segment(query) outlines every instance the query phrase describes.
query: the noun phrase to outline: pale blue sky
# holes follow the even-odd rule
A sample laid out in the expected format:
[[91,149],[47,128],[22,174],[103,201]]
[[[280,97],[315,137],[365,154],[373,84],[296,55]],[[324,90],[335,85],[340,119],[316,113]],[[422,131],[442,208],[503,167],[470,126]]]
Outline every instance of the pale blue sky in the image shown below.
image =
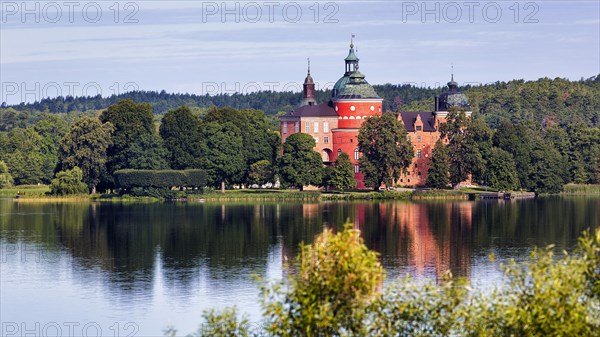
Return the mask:
[[460,83],[484,83],[517,79],[533,80],[543,77],[586,78],[600,73],[600,1],[458,1],[454,2],[414,1],[335,1],[327,2],[301,1],[244,1],[238,2],[206,1],[124,1],[115,6],[115,1],[76,1],[73,6],[66,2],[28,1],[25,8],[17,1],[1,0],[0,63],[1,101],[15,103],[73,92],[76,96],[101,92],[104,96],[132,88],[201,94],[207,93],[297,88],[306,75],[306,58],[311,57],[312,75],[320,88],[330,86],[343,74],[350,36],[354,32],[362,71],[371,84],[404,83],[436,87],[450,80],[450,66],[454,63],[455,79]]

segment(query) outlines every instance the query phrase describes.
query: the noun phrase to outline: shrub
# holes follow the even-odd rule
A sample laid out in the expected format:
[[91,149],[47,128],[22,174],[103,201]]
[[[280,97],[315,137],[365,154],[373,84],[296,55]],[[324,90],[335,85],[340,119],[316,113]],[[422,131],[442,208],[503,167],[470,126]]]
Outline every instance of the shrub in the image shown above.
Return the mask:
[[[470,288],[466,280],[453,278],[448,272],[439,283],[418,283],[406,278],[389,286],[385,292],[379,291],[383,284],[384,274],[376,254],[365,247],[358,231],[346,225],[345,231],[335,234],[327,230],[317,237],[313,245],[303,245],[285,281],[261,286],[266,331],[274,336],[400,336],[467,336],[471,337],[514,336],[532,337],[537,336],[597,336],[600,328],[600,228],[594,234],[584,233],[574,254],[555,257],[552,246],[545,249],[534,249],[528,261],[518,264],[514,261],[503,267],[506,279],[505,285],[490,292],[479,292]],[[226,310],[220,313],[205,312],[205,331],[218,336],[247,335],[247,319],[238,320],[235,309]]]
[[0,189],[12,186],[13,182],[13,179],[8,170],[8,168],[4,161],[0,161]]
[[126,190],[136,187],[147,188],[162,188],[183,187],[196,187],[201,188],[205,186],[206,182],[206,173],[202,170],[135,170],[127,169],[115,171],[114,176],[117,187]]
[[56,174],[56,178],[51,181],[49,194],[56,195],[88,194],[88,190],[87,186],[83,181],[83,173],[79,167],[74,167],[73,169],[59,172]]

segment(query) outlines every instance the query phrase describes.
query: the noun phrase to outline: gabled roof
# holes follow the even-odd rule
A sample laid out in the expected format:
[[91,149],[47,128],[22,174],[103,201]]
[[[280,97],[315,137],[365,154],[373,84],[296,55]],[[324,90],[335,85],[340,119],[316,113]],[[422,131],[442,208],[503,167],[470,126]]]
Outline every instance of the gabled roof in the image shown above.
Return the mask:
[[404,124],[405,129],[409,132],[415,132],[414,125],[418,115],[420,116],[423,123],[423,132],[434,132],[436,131],[434,127],[435,118],[433,112],[400,112],[400,115]]
[[305,105],[287,113],[280,117],[338,117],[338,115],[335,111],[333,107],[332,107],[327,103],[323,103],[316,105]]

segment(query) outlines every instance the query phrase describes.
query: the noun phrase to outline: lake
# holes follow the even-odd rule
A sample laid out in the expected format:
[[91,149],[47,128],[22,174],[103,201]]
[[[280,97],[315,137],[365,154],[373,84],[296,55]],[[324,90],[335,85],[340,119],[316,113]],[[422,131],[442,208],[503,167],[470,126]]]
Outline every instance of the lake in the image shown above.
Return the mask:
[[[448,269],[454,274],[470,278],[476,285],[483,288],[501,284],[502,276],[499,265],[511,258],[524,260],[533,247],[554,244],[560,249],[571,250],[583,229],[600,227],[600,196],[590,197],[552,197],[528,200],[504,201],[346,202],[301,203],[287,202],[217,203],[81,203],[71,202],[43,203],[0,200],[0,318],[3,336],[83,336],[161,336],[167,326],[174,325],[182,336],[198,329],[203,309],[236,305],[254,321],[261,319],[257,287],[252,280],[253,273],[274,281],[283,277],[282,264],[296,256],[300,242],[310,243],[325,226],[339,228],[347,220],[359,228],[368,247],[379,252],[389,280],[409,274],[420,280],[436,280]],[[497,257],[494,263],[488,259],[491,252]]]

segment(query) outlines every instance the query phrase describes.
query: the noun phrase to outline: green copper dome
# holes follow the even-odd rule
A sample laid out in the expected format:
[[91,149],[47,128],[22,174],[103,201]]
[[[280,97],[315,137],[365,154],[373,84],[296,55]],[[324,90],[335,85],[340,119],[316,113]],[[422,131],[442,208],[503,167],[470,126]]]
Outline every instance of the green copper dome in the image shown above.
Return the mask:
[[378,99],[380,98],[371,85],[365,80],[365,76],[358,70],[357,70],[348,76],[348,80],[345,85],[341,88],[336,98],[347,99]]
[[470,107],[467,96],[463,92],[458,89],[458,84],[454,80],[452,75],[451,81],[447,83],[448,87],[448,91],[442,93],[439,97],[439,104],[438,111],[448,111],[452,107],[464,108],[468,111]]

